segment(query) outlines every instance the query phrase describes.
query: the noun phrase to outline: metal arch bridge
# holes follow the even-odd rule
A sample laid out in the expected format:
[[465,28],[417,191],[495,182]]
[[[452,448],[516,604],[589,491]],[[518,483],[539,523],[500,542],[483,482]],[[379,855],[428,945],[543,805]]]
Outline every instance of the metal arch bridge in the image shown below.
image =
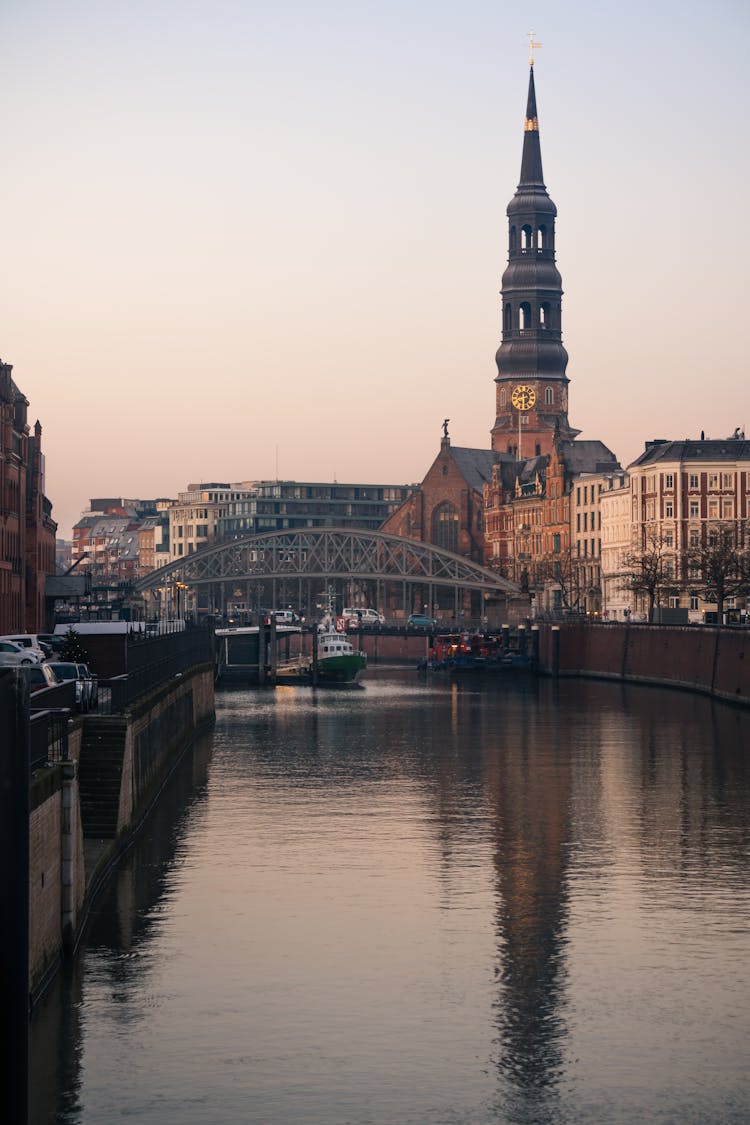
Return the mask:
[[194,588],[244,582],[249,585],[268,580],[278,581],[299,583],[301,596],[303,581],[363,583],[377,582],[379,595],[385,584],[397,583],[402,586],[406,606],[406,589],[429,588],[429,605],[433,604],[433,591],[453,589],[456,602],[463,592],[511,599],[520,593],[518,586],[490,570],[464,557],[421,541],[368,530],[333,527],[293,529],[258,534],[241,539],[220,542],[178,559],[146,575],[135,584],[134,592],[147,594],[177,583]]

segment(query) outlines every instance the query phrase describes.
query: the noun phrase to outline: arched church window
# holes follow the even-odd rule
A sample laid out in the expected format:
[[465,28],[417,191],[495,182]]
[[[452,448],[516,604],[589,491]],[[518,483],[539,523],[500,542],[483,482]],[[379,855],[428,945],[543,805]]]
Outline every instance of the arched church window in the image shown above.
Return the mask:
[[532,236],[532,231],[530,225],[527,224],[522,227],[521,232],[521,248],[524,252],[531,248]]
[[531,308],[529,302],[522,302],[519,308],[519,328],[523,330],[531,328]]
[[511,226],[510,231],[509,241],[509,245],[511,250],[515,249],[516,247],[517,234],[515,226]]
[[434,509],[432,516],[432,542],[440,548],[456,552],[458,545],[458,526],[459,522],[457,510],[453,504],[448,501],[444,501]]
[[545,225],[540,225],[537,231],[537,248],[540,250],[546,248],[547,244],[547,233]]
[[504,311],[504,327],[506,332],[510,332],[512,329],[512,308],[510,303],[506,303]]
[[543,302],[539,308],[539,318],[540,326],[544,327],[548,327],[549,321],[550,306],[548,302]]
[[545,387],[545,405],[554,405],[554,390],[551,386]]
[[500,391],[500,406],[505,408],[506,404],[506,388],[502,387]]

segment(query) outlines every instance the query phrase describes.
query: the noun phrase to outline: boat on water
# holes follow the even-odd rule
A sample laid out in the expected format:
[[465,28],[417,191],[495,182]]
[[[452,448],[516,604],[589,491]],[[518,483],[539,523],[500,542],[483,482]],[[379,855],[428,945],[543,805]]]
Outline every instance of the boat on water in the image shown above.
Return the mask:
[[453,675],[466,673],[534,672],[534,662],[530,656],[517,650],[504,648],[499,638],[465,634],[436,637],[428,656],[419,661],[417,667],[419,671],[445,673]]
[[328,612],[319,625],[317,637],[317,679],[320,684],[356,684],[367,665],[366,655],[354,648],[343,629],[339,627],[330,603]]

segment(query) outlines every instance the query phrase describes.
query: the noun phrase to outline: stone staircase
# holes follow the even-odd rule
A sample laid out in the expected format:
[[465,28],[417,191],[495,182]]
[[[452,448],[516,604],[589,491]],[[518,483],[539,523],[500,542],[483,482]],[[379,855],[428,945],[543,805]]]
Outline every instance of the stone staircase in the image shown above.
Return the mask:
[[116,837],[123,760],[125,748],[127,725],[125,718],[93,716],[85,719],[82,745],[78,767],[79,795],[84,838],[108,839]]

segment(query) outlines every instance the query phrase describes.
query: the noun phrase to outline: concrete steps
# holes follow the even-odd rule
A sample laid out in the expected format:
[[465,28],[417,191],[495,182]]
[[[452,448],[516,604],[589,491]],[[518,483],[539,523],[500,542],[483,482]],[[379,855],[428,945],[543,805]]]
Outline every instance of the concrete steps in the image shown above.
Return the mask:
[[85,720],[83,740],[78,769],[80,803],[84,837],[100,839],[114,838],[117,833],[117,826],[123,762],[127,729],[126,719],[118,717],[90,717]]

